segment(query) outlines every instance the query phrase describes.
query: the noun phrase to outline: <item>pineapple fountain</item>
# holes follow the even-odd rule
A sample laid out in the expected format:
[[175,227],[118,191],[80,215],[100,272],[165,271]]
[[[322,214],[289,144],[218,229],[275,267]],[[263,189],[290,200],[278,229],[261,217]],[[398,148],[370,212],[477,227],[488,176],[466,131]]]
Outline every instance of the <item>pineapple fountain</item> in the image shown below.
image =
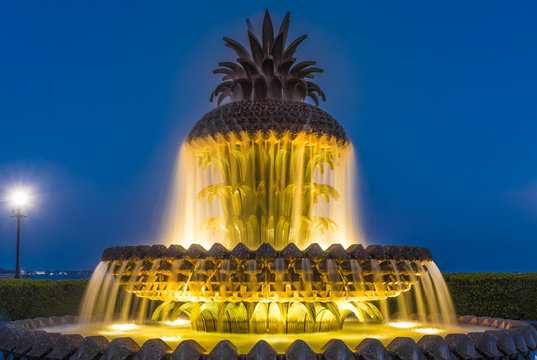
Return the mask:
[[[176,183],[177,192],[172,202],[178,208],[172,209],[166,237],[171,246],[114,247],[105,251],[83,306],[82,317],[86,320],[114,321],[117,314],[113,303],[118,291],[125,292],[119,305],[123,312],[123,323],[130,320],[133,297],[142,299],[136,313],[143,320],[149,300],[159,302],[158,307],[152,311],[152,320],[172,321],[187,317],[196,331],[242,333],[281,333],[322,332],[341,329],[346,317],[351,315],[359,321],[382,321],[390,317],[387,298],[401,296],[416,286],[420,309],[398,309],[399,319],[416,312],[423,321],[433,320],[437,323],[454,323],[454,312],[443,283],[427,249],[402,246],[374,246],[364,249],[353,209],[355,180],[348,172],[354,162],[354,150],[342,126],[332,117],[318,107],[319,99],[325,99],[325,94],[313,80],[315,74],[323,71],[312,61],[298,62],[293,56],[306,34],[286,45],[290,14],[285,16],[278,32],[274,32],[270,15],[266,11],[260,42],[248,20],[249,51],[235,40],[223,38],[238,57],[235,62],[222,62],[214,73],[223,74],[223,80],[210,95],[219,106],[204,116],[192,129],[181,151],[178,177],[187,179]],[[437,295],[439,291],[447,298],[443,303]],[[204,245],[187,243],[191,239]],[[308,97],[316,106],[305,103]]]
[[[451,358],[471,359],[476,349],[491,348],[492,359],[522,337],[527,345],[535,347],[537,332],[520,324],[495,321],[497,327],[518,327],[519,337],[476,332],[493,323],[494,319],[476,321],[475,317],[457,319],[446,285],[428,249],[411,246],[366,246],[357,221],[354,149],[341,125],[317,106],[326,94],[311,80],[322,71],[313,61],[297,61],[294,55],[306,34],[287,44],[289,12],[276,33],[267,10],[265,14],[260,41],[248,20],[249,51],[235,40],[224,38],[226,44],[237,56],[236,62],[221,62],[214,73],[223,75],[223,79],[210,96],[219,106],[207,114],[194,126],[180,150],[175,183],[162,245],[113,247],[105,250],[90,282],[77,321],[72,324],[43,323],[48,334],[60,331],[71,348],[72,359],[127,358],[137,353],[138,358],[213,359],[235,359],[247,352],[249,359],[344,359],[423,358]],[[54,344],[51,354],[62,352]]]

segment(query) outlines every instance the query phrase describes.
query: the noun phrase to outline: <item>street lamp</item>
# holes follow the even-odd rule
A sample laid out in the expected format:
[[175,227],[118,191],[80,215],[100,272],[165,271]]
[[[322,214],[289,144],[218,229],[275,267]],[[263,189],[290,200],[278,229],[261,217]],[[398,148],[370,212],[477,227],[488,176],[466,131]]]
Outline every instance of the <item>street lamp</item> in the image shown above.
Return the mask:
[[30,200],[30,195],[28,189],[14,189],[10,194],[9,198],[12,208],[12,213],[11,217],[17,218],[17,238],[16,257],[15,278],[20,278],[20,267],[19,263],[20,249],[20,230],[21,218],[26,217],[23,212],[24,208],[29,204]]

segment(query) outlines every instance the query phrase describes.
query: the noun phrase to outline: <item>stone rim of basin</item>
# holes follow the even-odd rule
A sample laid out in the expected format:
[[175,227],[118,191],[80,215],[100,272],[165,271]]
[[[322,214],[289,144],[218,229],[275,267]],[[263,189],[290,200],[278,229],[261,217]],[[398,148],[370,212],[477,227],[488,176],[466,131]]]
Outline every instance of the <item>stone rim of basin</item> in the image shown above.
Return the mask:
[[[271,358],[278,358],[278,353],[269,344],[262,340],[258,342],[244,355],[239,352],[232,342],[225,340],[218,343],[211,349],[205,349],[193,340],[186,340],[180,343],[173,349],[160,339],[152,339],[140,344],[128,337],[115,339],[111,341],[101,336],[88,336],[84,338],[76,335],[62,336],[54,332],[43,332],[43,328],[50,330],[55,326],[71,324],[79,320],[76,316],[41,318],[13,321],[0,327],[0,350],[6,358],[11,354],[21,357],[38,351],[44,359],[51,354],[61,354],[63,358],[85,358],[90,355],[94,358],[101,356],[112,359],[136,356],[139,359],[150,359],[156,351],[163,356],[170,356],[174,358],[204,358],[233,360],[245,355],[250,360]],[[329,358],[331,354],[345,354],[359,358],[380,358],[416,358],[424,355],[428,358],[449,359],[454,358],[477,359],[492,353],[503,357],[514,358],[518,356],[526,356],[530,353],[535,354],[537,339],[537,331],[533,325],[524,321],[485,317],[467,316],[457,316],[458,323],[491,327],[488,331],[468,334],[449,334],[444,337],[436,335],[425,335],[417,342],[410,338],[400,337],[394,339],[385,347],[378,339],[366,338],[356,348],[350,349],[342,340],[332,339],[317,353],[310,348],[308,344],[301,340],[294,341],[282,355],[289,360],[302,358],[306,355],[311,355],[312,359],[321,356]],[[34,335],[31,344],[28,344],[28,337]]]

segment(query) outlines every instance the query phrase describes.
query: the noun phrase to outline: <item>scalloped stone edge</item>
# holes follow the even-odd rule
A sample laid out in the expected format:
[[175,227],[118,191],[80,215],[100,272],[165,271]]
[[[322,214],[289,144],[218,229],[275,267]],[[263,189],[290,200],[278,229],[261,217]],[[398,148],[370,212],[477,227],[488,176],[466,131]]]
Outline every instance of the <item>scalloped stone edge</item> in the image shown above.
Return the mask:
[[216,243],[208,250],[197,244],[192,244],[187,250],[179,245],[172,245],[168,247],[161,245],[116,246],[105,249],[102,255],[102,261],[166,258],[172,259],[189,258],[201,259],[208,258],[229,259],[227,258],[250,259],[287,258],[307,258],[320,260],[330,258],[339,260],[352,259],[358,259],[365,260],[369,259],[380,260],[398,259],[409,260],[433,260],[431,252],[424,247],[401,245],[370,245],[365,248],[360,244],[353,244],[346,249],[340,244],[334,244],[324,250],[316,243],[312,244],[302,251],[291,243],[280,251],[276,251],[270,244],[264,243],[255,250],[250,249],[240,242],[230,251],[220,244]]
[[[251,360],[262,359],[285,360],[314,359],[413,359],[421,358],[434,359],[478,359],[509,358],[536,356],[537,332],[535,325],[522,321],[487,317],[465,316],[457,316],[458,323],[491,327],[488,331],[465,334],[449,334],[444,337],[437,335],[424,335],[417,343],[411,338],[401,337],[395,338],[385,347],[378,339],[366,338],[356,348],[350,349],[342,340],[330,339],[320,352],[316,353],[302,340],[297,340],[290,345],[285,352],[279,354],[264,340],[257,342],[247,353],[241,354],[229,340],[222,340],[211,349],[206,350],[193,340],[184,340],[174,350],[160,339],[150,339],[140,346],[131,338],[117,338],[109,342],[102,337],[89,336],[83,339],[80,335],[70,335],[69,339],[57,333],[45,333],[41,328],[74,323],[79,319],[75,316],[63,316],[12,321],[0,327],[0,351],[6,360],[11,354],[16,358],[26,357],[35,350],[42,354],[39,358],[48,359],[56,358],[54,354],[61,354],[64,359],[82,359],[88,356],[115,359],[133,358],[142,360],[155,358],[153,354],[158,353],[160,358],[175,359],[224,360]],[[83,352],[90,351],[87,343],[91,343],[91,355]],[[29,338],[33,339],[29,347],[27,343]],[[78,341],[65,341],[72,338]]]

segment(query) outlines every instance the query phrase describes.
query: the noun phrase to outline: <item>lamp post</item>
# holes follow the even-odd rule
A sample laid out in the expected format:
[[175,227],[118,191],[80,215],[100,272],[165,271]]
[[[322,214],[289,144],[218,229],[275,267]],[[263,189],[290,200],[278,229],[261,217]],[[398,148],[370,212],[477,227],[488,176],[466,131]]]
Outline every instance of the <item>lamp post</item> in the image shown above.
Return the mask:
[[20,233],[21,219],[28,216],[23,214],[23,207],[28,204],[29,200],[29,195],[27,191],[23,190],[15,190],[11,195],[11,201],[13,208],[11,217],[17,218],[17,235],[16,256],[15,279],[20,278],[20,265],[19,261],[20,257]]

